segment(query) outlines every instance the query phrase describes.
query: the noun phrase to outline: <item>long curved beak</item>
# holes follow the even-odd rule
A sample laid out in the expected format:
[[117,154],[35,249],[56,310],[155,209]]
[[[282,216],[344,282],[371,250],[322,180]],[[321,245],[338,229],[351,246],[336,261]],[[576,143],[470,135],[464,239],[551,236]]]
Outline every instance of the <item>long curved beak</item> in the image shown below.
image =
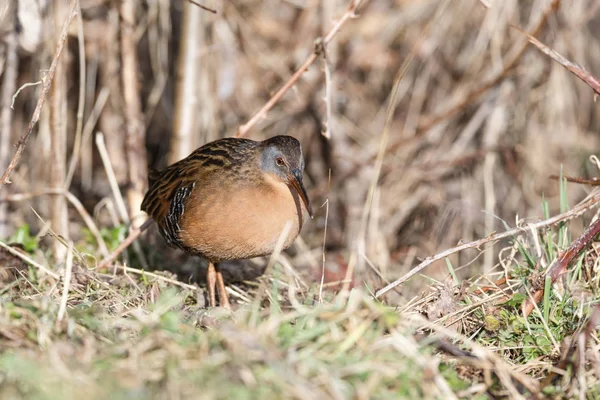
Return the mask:
[[304,187],[302,177],[302,172],[296,168],[291,171],[291,173],[289,176],[289,182],[294,188],[303,202],[307,210],[310,217],[313,218],[313,212],[311,204],[306,191]]

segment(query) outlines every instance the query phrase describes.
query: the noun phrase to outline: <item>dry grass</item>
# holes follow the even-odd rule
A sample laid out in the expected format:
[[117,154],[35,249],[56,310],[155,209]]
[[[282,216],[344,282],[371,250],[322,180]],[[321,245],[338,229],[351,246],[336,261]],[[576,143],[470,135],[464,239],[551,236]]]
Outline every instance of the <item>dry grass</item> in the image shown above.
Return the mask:
[[[598,255],[594,244],[547,293],[528,319],[520,311],[524,299],[544,285],[543,271],[591,221],[590,212],[569,221],[512,236],[480,248],[453,253],[375,301],[371,295],[430,256],[455,246],[567,211],[591,192],[586,186],[557,184],[549,175],[598,177],[598,166],[589,160],[598,150],[599,117],[592,90],[527,44],[526,37],[510,25],[520,26],[569,59],[600,75],[598,44],[599,1],[515,0],[495,1],[363,0],[358,17],[347,21],[326,49],[327,66],[321,57],[246,135],[255,140],[286,132],[301,139],[307,162],[307,186],[314,205],[323,205],[293,248],[279,258],[261,284],[255,282],[268,260],[256,260],[225,265],[236,310],[232,315],[204,308],[202,262],[166,248],[153,230],[113,268],[97,269],[97,262],[124,239],[127,224],[142,220],[133,207],[145,165],[164,167],[172,150],[176,65],[181,39],[182,1],[146,0],[135,12],[136,24],[123,55],[119,2],[80,0],[82,23],[73,22],[63,54],[67,81],[47,103],[66,111],[66,145],[76,167],[67,187],[53,187],[50,147],[57,123],[49,109],[42,107],[37,130],[31,135],[9,185],[0,187],[0,240],[22,244],[27,254],[27,265],[0,247],[0,398],[195,398],[445,398],[542,397],[548,394],[570,398],[600,398],[597,317],[587,322],[599,302]],[[217,13],[202,12],[196,39],[199,47],[193,134],[185,138],[188,149],[223,136],[233,136],[309,57],[350,3],[340,0],[214,2],[198,1]],[[0,5],[0,33],[20,46],[0,46],[0,71],[4,89],[42,80],[51,64],[62,19],[45,0],[21,15],[21,32],[9,30],[12,7]],[[13,90],[1,90],[0,173],[8,165],[18,139],[25,131],[43,87],[24,86],[10,109]],[[148,159],[139,158],[125,142],[128,123],[133,142],[143,123]],[[123,81],[121,62],[127,59],[127,73],[132,74],[132,49],[137,50],[139,82]],[[63,216],[51,205],[59,197],[68,200],[69,213]],[[141,111],[123,97],[125,83],[129,100],[139,91]],[[93,138],[103,132],[102,153]],[[68,229],[54,223],[67,219]]]

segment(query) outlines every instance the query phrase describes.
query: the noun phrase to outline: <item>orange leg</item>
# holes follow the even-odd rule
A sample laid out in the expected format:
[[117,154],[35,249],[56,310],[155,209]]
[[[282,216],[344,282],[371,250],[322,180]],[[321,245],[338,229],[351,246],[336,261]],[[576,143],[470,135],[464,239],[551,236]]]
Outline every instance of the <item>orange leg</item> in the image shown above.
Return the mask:
[[213,263],[209,263],[207,271],[207,284],[209,300],[209,307],[216,307],[215,286],[217,275],[214,264]]
[[228,298],[228,296],[224,282],[222,274],[218,267],[216,269],[217,289],[219,293],[219,298],[220,304],[223,308],[230,309],[230,304]]

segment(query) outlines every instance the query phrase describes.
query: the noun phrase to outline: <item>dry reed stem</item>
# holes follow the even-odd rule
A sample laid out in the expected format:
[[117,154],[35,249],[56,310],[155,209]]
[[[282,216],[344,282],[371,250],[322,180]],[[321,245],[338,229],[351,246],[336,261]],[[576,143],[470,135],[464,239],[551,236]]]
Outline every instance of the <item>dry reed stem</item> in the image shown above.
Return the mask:
[[80,155],[83,144],[83,121],[85,106],[86,94],[85,96],[86,86],[86,64],[84,30],[80,4],[78,1],[77,10],[79,17],[77,21],[79,62],[79,84],[78,103],[76,117],[76,128],[72,154],[64,181],[64,186],[67,191],[70,187],[75,170],[75,166]]
[[73,242],[69,241],[68,245],[64,277],[63,278],[63,289],[60,302],[56,320],[57,323],[61,321],[65,316],[68,298],[72,272],[73,258]]
[[590,73],[582,66],[569,60],[553,49],[547,46],[532,35],[519,28],[520,27],[512,26],[525,35],[526,35],[530,43],[531,43],[554,61],[562,65],[563,66],[593,89],[596,94],[600,94],[600,80]]
[[[0,132],[3,132],[0,136],[0,168],[4,167],[8,162],[10,151],[10,143],[12,136],[12,131],[13,111],[11,108],[12,101],[11,97],[15,91],[17,82],[19,61],[18,52],[18,37],[16,29],[17,8],[15,5],[13,15],[13,25],[5,40],[6,46],[6,63],[3,75],[0,108]],[[4,236],[8,233],[7,214],[7,206],[4,204],[0,204],[0,237]]]
[[203,40],[205,24],[202,18],[204,11],[190,2],[183,5],[182,25],[179,40],[179,53],[177,59],[176,69],[177,69],[175,86],[173,120],[173,129],[171,135],[168,163],[172,164],[186,157],[194,146],[198,128],[199,110],[199,104],[201,96],[199,82],[200,78],[202,57],[200,56],[201,48],[198,42]]
[[318,41],[318,46],[315,46],[315,50],[307,59],[303,64],[289,79],[264,105],[260,110],[256,112],[246,124],[240,126],[234,137],[245,137],[248,133],[257,122],[266,117],[266,115],[273,106],[278,103],[285,94],[298,80],[305,71],[314,63],[320,54],[320,49],[325,48],[335,35],[339,31],[346,21],[357,16],[356,12],[363,0],[351,0],[351,1],[346,11],[340,19],[335,24],[323,39]]
[[[53,188],[64,187],[67,171],[67,148],[68,134],[67,125],[68,121],[67,98],[67,54],[58,60],[53,83],[51,88],[49,101],[50,107],[50,151],[47,162],[52,166],[49,170],[49,185]],[[69,233],[69,223],[66,202],[63,196],[51,196],[49,200],[50,206],[50,219],[53,230],[64,236],[68,241]],[[65,260],[67,248],[57,241],[52,241],[53,250],[52,255],[57,262],[61,263]],[[64,6],[58,1],[54,6],[54,26],[58,26],[62,19]]]
[[133,216],[140,208],[147,184],[147,173],[145,141],[145,133],[139,89],[139,68],[135,36],[137,2],[133,0],[125,0],[120,3],[121,29],[121,39],[122,83],[126,125],[126,138],[125,143],[128,173],[128,183],[127,194],[129,213]]
[[73,147],[73,153],[69,165],[65,187],[68,189],[78,163],[81,153],[82,148],[86,145],[98,121],[100,115],[105,105],[109,95],[108,88],[104,87],[100,92],[84,126],[83,126],[80,142],[77,142],[77,137],[76,135],[75,143]]
[[[96,143],[107,175],[120,216],[122,220],[133,228],[137,228],[133,223],[128,214],[126,205],[117,183],[116,178],[105,144],[103,134],[99,131],[96,136]],[[146,268],[147,264],[145,257],[141,248],[138,243],[134,243],[134,250],[138,256],[141,264]],[[132,241],[127,243],[133,243],[134,239]]]
[[435,262],[445,258],[452,254],[468,249],[478,248],[485,244],[509,237],[527,232],[532,227],[536,229],[544,228],[562,222],[572,219],[582,214],[590,208],[596,206],[600,200],[600,191],[596,191],[591,194],[584,200],[570,210],[548,219],[524,226],[518,227],[499,233],[489,235],[488,237],[462,244],[427,258],[403,276],[376,292],[375,297],[380,297],[390,290],[403,283]]
[[0,187],[5,184],[10,182],[9,178],[13,171],[16,167],[21,157],[27,142],[35,126],[39,120],[42,108],[44,104],[53,80],[63,48],[68,36],[69,27],[72,21],[77,14],[76,9],[79,0],[72,0],[69,9],[69,13],[63,25],[62,29],[52,61],[47,73],[43,79],[42,89],[32,116],[25,133],[20,139],[17,145],[17,149],[4,173],[0,179]]

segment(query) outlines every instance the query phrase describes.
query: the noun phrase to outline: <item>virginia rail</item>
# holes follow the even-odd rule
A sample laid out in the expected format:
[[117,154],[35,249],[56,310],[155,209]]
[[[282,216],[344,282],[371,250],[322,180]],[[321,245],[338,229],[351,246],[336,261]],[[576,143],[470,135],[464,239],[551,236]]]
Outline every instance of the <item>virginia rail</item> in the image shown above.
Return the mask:
[[150,173],[149,188],[141,207],[158,225],[160,233],[169,245],[203,257],[208,260],[207,281],[210,307],[216,306],[215,282],[218,288],[220,303],[223,307],[230,307],[222,275],[218,266],[219,262],[257,257],[271,254],[287,223],[291,223],[283,248],[289,247],[299,234],[307,211],[312,218],[312,207],[303,184],[304,159],[299,141],[291,136],[276,136],[264,141],[256,141],[239,138],[225,138],[211,142],[197,149],[187,157],[169,166],[163,171]]

